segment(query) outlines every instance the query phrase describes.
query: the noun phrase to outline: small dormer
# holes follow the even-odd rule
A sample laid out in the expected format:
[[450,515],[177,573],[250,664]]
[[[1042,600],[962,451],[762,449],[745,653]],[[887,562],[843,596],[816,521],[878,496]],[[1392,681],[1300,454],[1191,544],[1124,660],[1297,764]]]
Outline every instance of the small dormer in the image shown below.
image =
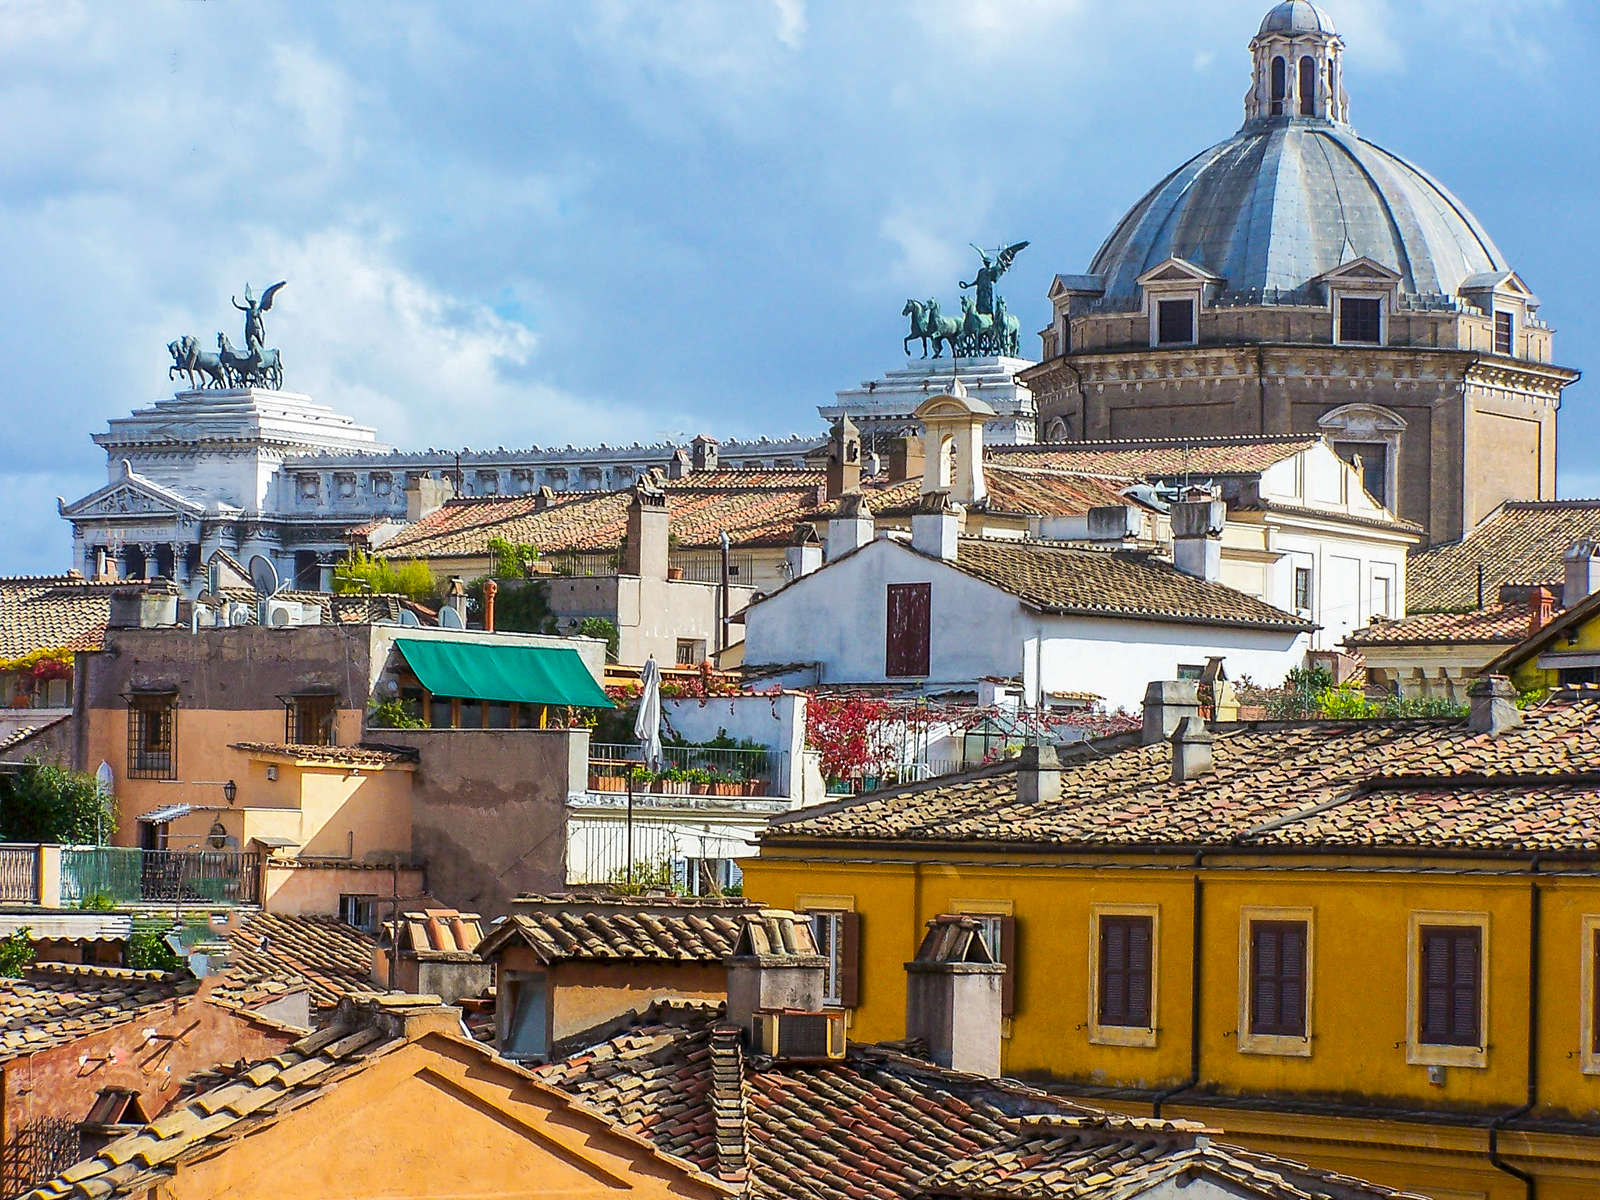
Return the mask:
[[1390,320],[1397,306],[1402,277],[1400,273],[1368,257],[1359,257],[1311,280],[1326,289],[1331,317],[1331,338],[1334,345],[1388,345]]
[[1047,294],[1052,307],[1052,323],[1050,331],[1055,337],[1054,355],[1070,354],[1073,349],[1071,322],[1073,317],[1087,312],[1091,303],[1104,294],[1105,286],[1104,279],[1097,275],[1066,275],[1056,274],[1053,279]]
[[1540,305],[1539,299],[1513,270],[1474,274],[1463,281],[1458,293],[1466,302],[1481,310],[1491,321],[1492,332],[1490,350],[1496,356],[1522,358],[1535,357],[1524,344],[1523,332],[1533,322]]
[[1183,258],[1170,257],[1136,278],[1141,291],[1143,308],[1149,318],[1149,344],[1153,347],[1191,346],[1199,342],[1199,312],[1219,291],[1225,279]]

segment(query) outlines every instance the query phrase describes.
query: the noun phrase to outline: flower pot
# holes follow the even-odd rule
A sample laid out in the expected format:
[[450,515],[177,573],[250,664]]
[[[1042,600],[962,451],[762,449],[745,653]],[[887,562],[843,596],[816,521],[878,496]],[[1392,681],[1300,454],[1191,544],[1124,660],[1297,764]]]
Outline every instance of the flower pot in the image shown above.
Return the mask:
[[743,784],[728,782],[718,782],[711,785],[713,795],[726,797],[743,795]]
[[1267,707],[1259,705],[1240,705],[1238,712],[1238,721],[1254,721],[1267,720],[1269,716]]
[[667,575],[669,580],[681,580],[683,577],[683,568],[679,567],[669,567]]
[[767,795],[768,786],[767,781],[762,779],[750,779],[745,782],[744,789],[744,795],[753,797]]
[[698,796],[702,796],[708,794],[711,786],[709,783],[694,782],[690,784],[690,794]]

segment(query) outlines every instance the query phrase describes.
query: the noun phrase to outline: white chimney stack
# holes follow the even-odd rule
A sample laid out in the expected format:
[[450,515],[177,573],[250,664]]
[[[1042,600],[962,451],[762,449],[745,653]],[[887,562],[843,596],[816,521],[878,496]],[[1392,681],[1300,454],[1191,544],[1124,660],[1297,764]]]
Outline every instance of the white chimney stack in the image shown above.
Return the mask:
[[956,561],[962,513],[948,503],[948,493],[937,492],[923,495],[912,517],[912,548],[920,552],[947,562]]
[[829,519],[826,548],[826,559],[831,562],[869,543],[875,537],[875,524],[871,510],[858,493],[848,493],[839,499],[833,518]]
[[1221,500],[1204,499],[1180,502],[1172,507],[1171,520],[1174,539],[1174,564],[1177,570],[1199,579],[1214,582],[1220,577],[1221,557],[1221,537],[1226,519],[1226,504]]
[[1576,542],[1564,553],[1564,582],[1562,594],[1562,608],[1570,609],[1600,589],[1600,545],[1589,539],[1583,539]]

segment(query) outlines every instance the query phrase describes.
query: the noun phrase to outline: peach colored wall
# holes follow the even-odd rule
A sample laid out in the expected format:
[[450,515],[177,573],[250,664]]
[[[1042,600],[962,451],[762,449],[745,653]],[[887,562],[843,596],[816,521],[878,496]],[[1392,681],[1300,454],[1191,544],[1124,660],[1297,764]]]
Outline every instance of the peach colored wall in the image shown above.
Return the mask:
[[[153,1118],[172,1100],[186,1076],[219,1063],[266,1058],[302,1035],[253,1020],[238,1011],[217,1006],[194,994],[179,998],[161,1010],[28,1057],[15,1059],[4,1065],[3,1135],[8,1136],[21,1122],[47,1115],[82,1121],[102,1088],[119,1087],[138,1091],[147,1114]],[[145,1031],[153,1029],[158,1037],[147,1041]],[[102,1061],[113,1052],[116,1062]]]
[[[380,913],[387,916],[388,908],[384,901],[397,890],[391,869],[333,866],[297,867],[268,865],[265,870],[263,906],[269,911],[286,915],[338,915],[340,896],[344,894],[378,895]],[[397,893],[403,898],[417,896],[425,892],[425,872],[419,867],[401,867],[399,873]]]

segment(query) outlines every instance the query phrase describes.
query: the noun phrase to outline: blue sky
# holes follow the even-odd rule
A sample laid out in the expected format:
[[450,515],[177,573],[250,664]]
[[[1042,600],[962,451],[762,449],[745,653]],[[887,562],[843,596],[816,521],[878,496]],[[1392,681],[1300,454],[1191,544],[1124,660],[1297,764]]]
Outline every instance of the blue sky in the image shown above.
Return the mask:
[[[167,390],[165,342],[238,324],[227,298],[244,284],[289,280],[268,321],[292,386],[374,425],[402,447],[619,442],[706,431],[722,436],[818,431],[815,405],[898,362],[905,296],[954,296],[976,241],[1032,240],[1002,288],[1035,350],[1051,273],[1081,271],[1122,212],[1173,166],[1238,127],[1261,0],[871,0],[582,0],[578,3],[301,4],[235,0],[102,3],[8,0],[0,5],[0,282],[0,480],[9,508],[0,532],[0,574],[65,568],[70,538],[54,507],[103,483],[106,463],[88,435]],[[1600,313],[1579,299],[1600,244],[1593,199],[1600,148],[1592,103],[1600,8],[1580,0],[1328,0],[1347,43],[1346,80],[1358,131],[1429,170],[1471,206],[1543,301],[1563,364],[1600,366]],[[1561,425],[1563,494],[1600,494],[1588,383],[1569,389]]]

